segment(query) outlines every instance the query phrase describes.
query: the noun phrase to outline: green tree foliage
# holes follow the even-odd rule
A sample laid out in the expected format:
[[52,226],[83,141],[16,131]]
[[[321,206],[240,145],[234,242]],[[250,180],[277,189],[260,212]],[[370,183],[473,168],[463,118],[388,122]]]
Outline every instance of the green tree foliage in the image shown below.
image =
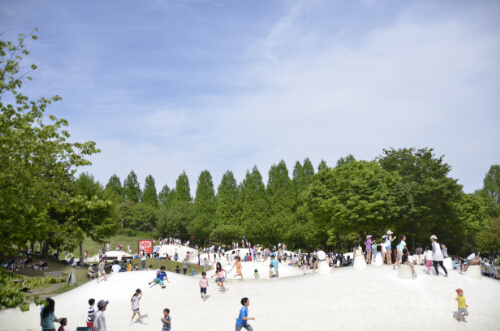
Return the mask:
[[483,181],[483,188],[476,193],[482,197],[485,201],[487,208],[488,215],[492,217],[496,217],[500,216],[500,165],[492,165],[490,168]]
[[185,201],[175,201],[170,208],[164,208],[160,209],[160,212],[158,224],[158,234],[163,237],[172,236],[186,240],[190,239],[192,232],[190,232],[193,216],[193,204]]
[[193,231],[199,241],[205,243],[208,239],[215,225],[215,215],[217,207],[215,192],[211,174],[207,169],[201,172],[198,180],[196,194],[193,207]]
[[145,181],[145,185],[142,196],[142,203],[143,203],[157,209],[159,208],[158,195],[157,196],[155,181],[152,175],[148,175]]
[[210,234],[210,240],[218,243],[222,243],[222,244],[240,240],[244,234],[243,230],[240,226],[234,225],[224,224],[212,230]]
[[348,154],[346,157],[342,157],[337,161],[336,166],[337,168],[352,161],[356,161],[353,155],[352,154]]
[[269,206],[265,188],[261,174],[255,165],[251,173],[248,170],[246,176],[241,186],[242,209],[241,218],[241,224],[249,241],[254,242],[260,242],[264,244],[270,243],[269,238],[273,235],[269,232],[273,230],[269,222]]
[[169,198],[171,191],[167,184],[165,184],[162,189],[158,195],[159,204],[160,208],[168,207],[167,206],[168,204],[171,199],[169,199]]
[[413,198],[413,206],[409,218],[397,230],[404,232],[409,240],[409,247],[413,249],[415,241],[426,242],[431,234],[436,234],[442,242],[450,242],[453,238],[444,236],[439,232],[456,221],[454,207],[462,198],[462,187],[453,179],[447,176],[451,167],[443,161],[443,156],[436,158],[432,149],[425,148],[421,149],[395,149],[384,150],[384,154],[379,157],[379,164],[386,170],[398,173],[408,187]]
[[[52,115],[44,116],[47,108],[51,103],[62,100],[58,95],[48,99],[43,97],[37,100],[32,100],[19,92],[24,79],[31,79],[24,70],[28,67],[22,64],[23,57],[29,55],[24,43],[27,38],[38,39],[34,34],[26,35],[20,34],[16,42],[0,40],[0,239],[0,251],[2,256],[14,254],[29,241],[43,241],[49,238],[50,234],[59,223],[49,214],[50,210],[59,215],[72,209],[71,182],[78,167],[92,164],[85,157],[98,152],[94,142],[69,142],[70,134],[65,128],[69,123]],[[22,291],[22,283],[31,289],[39,285],[38,281],[25,280],[19,283],[14,283],[13,278],[0,269],[0,305],[7,307],[21,306],[23,310],[29,309],[26,300],[30,295]],[[33,64],[26,70],[35,70],[37,66]]]
[[476,195],[483,199],[488,217],[485,226],[479,236],[479,241],[481,250],[487,252],[496,251],[500,250],[500,165],[492,165],[485,177],[483,183],[483,188],[475,193]]
[[326,161],[325,160],[321,160],[318,166],[318,172],[319,172],[324,169],[326,168],[330,168],[327,165]]
[[269,204],[270,217],[269,226],[270,230],[268,234],[268,240],[274,243],[279,242],[288,237],[288,233],[291,232],[294,226],[294,214],[296,206],[296,193],[295,186],[288,174],[288,170],[284,161],[282,159],[278,164],[271,167],[268,178],[267,193]]
[[106,196],[117,204],[121,203],[125,201],[124,192],[121,182],[120,178],[115,174],[114,174],[109,178],[108,182],[105,187]]
[[[223,176],[220,184],[217,191],[217,207],[215,216],[216,220],[217,226],[228,225],[239,225],[239,192],[238,185],[235,178],[233,173],[231,171],[227,171]],[[229,230],[228,233],[232,233]]]
[[[106,199],[104,191],[100,183],[94,179],[92,175],[83,172],[75,181],[73,185],[77,196],[74,200],[76,208],[74,215],[77,227],[82,230],[85,235],[98,242],[102,242],[110,236],[116,233],[120,226],[118,219],[118,210],[116,205],[110,200]],[[78,243],[80,247],[80,257],[82,257],[82,248],[83,238],[80,237]],[[74,228],[71,232],[75,232]]]
[[328,232],[331,241],[336,240],[335,234],[356,232],[362,234],[369,230],[380,234],[389,226],[393,226],[406,217],[411,205],[411,198],[402,182],[401,176],[384,170],[376,162],[352,161],[338,168],[324,169],[316,175],[306,194],[306,205],[319,227],[325,228]]
[[190,188],[189,181],[188,177],[185,172],[182,172],[179,176],[176,182],[175,195],[175,200],[178,201],[182,201],[190,203],[192,202],[192,197],[190,193]]
[[119,215],[123,228],[123,232],[124,234],[133,236],[140,232],[145,232],[152,233],[158,231],[159,215],[159,210],[149,205],[142,203],[134,203],[127,199],[125,202],[119,205]]
[[138,181],[137,176],[133,170],[131,170],[131,171],[127,177],[124,182],[123,189],[124,195],[126,200],[129,200],[135,203],[137,203],[141,201],[142,191],[141,193],[140,185]]

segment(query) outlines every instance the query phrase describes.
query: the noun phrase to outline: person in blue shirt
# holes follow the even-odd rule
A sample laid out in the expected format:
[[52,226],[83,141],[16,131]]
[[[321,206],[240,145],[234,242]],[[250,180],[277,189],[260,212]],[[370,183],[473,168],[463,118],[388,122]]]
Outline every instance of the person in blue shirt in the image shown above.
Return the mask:
[[51,298],[47,298],[46,301],[46,305],[42,308],[40,313],[41,319],[41,326],[43,331],[55,331],[54,321],[60,323],[62,319],[57,319],[54,313],[55,307],[55,302]]
[[276,277],[279,277],[278,265],[278,261],[277,261],[274,253],[271,258],[271,262],[270,263],[273,267],[276,272]]
[[151,285],[151,283],[156,283],[160,284],[162,288],[165,288],[164,281],[162,280],[166,279],[167,282],[170,283],[168,279],[167,275],[165,271],[165,266],[161,266],[160,270],[157,272],[156,277],[155,279],[148,283]]
[[243,306],[241,309],[237,321],[236,319],[236,324],[235,331],[239,331],[243,328],[248,331],[253,331],[253,329],[251,325],[249,325],[247,321],[251,320],[255,320],[255,318],[253,317],[248,317],[248,308],[250,304],[249,298],[245,297],[241,299],[241,303]]

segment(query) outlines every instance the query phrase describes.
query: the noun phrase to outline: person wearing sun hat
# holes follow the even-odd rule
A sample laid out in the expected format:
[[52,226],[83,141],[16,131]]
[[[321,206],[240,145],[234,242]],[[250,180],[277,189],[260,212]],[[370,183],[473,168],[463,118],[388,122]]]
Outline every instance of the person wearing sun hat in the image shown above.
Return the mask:
[[104,312],[106,309],[109,302],[110,301],[100,300],[97,305],[99,311],[94,314],[94,318],[93,331],[106,331],[106,322],[104,314]]
[[388,265],[392,265],[392,259],[391,255],[392,251],[392,241],[397,238],[395,236],[393,239],[392,234],[394,233],[390,230],[388,230],[386,236],[386,240],[385,244],[387,255],[387,256],[386,260]]
[[366,238],[366,260],[367,264],[371,264],[371,258],[372,244],[376,243],[376,241],[372,241],[371,239],[372,237],[371,235],[367,235]]
[[434,255],[433,262],[434,267],[436,272],[436,276],[439,276],[438,265],[443,269],[445,273],[445,277],[448,277],[448,273],[446,269],[443,264],[444,257],[443,256],[440,245],[437,241],[437,236],[433,235],[429,238],[432,242],[432,250]]

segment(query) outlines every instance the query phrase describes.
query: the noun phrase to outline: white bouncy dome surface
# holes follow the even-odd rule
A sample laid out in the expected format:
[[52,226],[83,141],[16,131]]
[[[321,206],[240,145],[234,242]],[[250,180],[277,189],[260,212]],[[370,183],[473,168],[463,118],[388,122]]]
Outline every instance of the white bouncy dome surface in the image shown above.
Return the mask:
[[[211,277],[206,303],[201,300],[199,290],[199,276],[185,276],[181,274],[168,273],[169,282],[164,290],[157,285],[150,287],[147,283],[154,278],[155,271],[144,271],[121,273],[109,277],[107,282],[92,281],[73,290],[53,297],[56,302],[56,316],[69,318],[66,330],[76,330],[76,326],[85,326],[88,298],[105,299],[110,301],[106,312],[107,330],[162,330],[160,319],[164,308],[170,308],[172,321],[172,330],[234,330],[235,322],[241,307],[240,301],[243,296],[250,299],[249,316],[257,318],[249,323],[257,330],[445,330],[500,330],[500,281],[484,277],[480,281],[459,275],[456,270],[449,270],[449,277],[424,274],[422,265],[416,267],[418,276],[415,280],[397,278],[398,271],[393,271],[391,266],[368,266],[362,271],[350,266],[321,273],[292,276],[298,269],[280,264],[279,272],[289,277],[270,279],[262,272],[260,280],[249,278],[244,282],[234,279],[234,270],[229,274],[226,293],[222,294]],[[0,311],[0,330],[40,330],[40,308],[32,305],[29,312],[23,313],[16,308]],[[140,309],[148,325],[135,324],[129,325],[131,314],[130,298],[137,288],[141,288],[143,292]],[[470,314],[466,323],[456,321],[457,305],[455,299],[457,287],[463,289]],[[243,270],[253,270],[256,266],[267,267],[258,262],[243,262]]]

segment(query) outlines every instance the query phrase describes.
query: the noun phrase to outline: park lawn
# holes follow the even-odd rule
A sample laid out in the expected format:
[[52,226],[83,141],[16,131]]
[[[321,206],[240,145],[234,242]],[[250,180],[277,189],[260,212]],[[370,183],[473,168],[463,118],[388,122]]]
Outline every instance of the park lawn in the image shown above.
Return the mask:
[[[143,239],[147,239],[152,240],[155,238],[144,236],[136,237],[132,237],[124,235],[116,235],[111,237],[106,241],[110,243],[110,250],[114,251],[116,244],[121,245],[124,251],[128,250],[127,249],[127,245],[130,245],[130,249],[132,250],[132,254],[136,254],[138,250],[138,240]],[[82,246],[83,252],[87,251],[90,257],[97,255],[99,250],[102,248],[103,244],[94,241],[90,238],[86,237],[83,242]],[[80,254],[78,246],[73,251],[74,256],[78,259]],[[64,252],[59,256],[64,259]]]

